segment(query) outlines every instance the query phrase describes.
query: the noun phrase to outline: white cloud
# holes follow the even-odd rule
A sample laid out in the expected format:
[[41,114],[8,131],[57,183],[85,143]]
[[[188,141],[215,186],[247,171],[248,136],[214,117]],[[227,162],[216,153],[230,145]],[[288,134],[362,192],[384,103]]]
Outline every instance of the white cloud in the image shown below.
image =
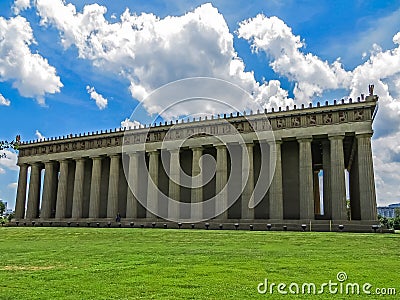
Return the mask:
[[22,11],[27,9],[31,7],[30,0],[15,0],[14,3],[13,7],[12,7],[14,14],[18,14]]
[[[5,171],[5,169],[14,170],[18,170],[18,168],[16,164],[17,162],[17,154],[14,152],[7,149],[0,151],[5,154],[5,157],[1,157],[0,160],[0,169],[2,169],[4,173]],[[1,170],[0,172],[1,174]]]
[[95,91],[94,87],[86,86],[86,89],[92,100],[95,100],[97,107],[101,110],[105,109],[106,108],[108,104],[108,100],[105,98],[100,94]]
[[[6,171],[2,168],[0,166],[0,174],[5,174]],[[1,157],[0,160],[2,159]]]
[[7,99],[0,93],[0,107],[1,105],[5,106],[9,106],[10,105],[10,101]]
[[[78,13],[74,4],[66,4],[60,0],[36,0],[36,6],[41,19],[41,24],[54,26],[60,31],[62,44],[67,48],[73,45],[77,47],[80,57],[92,61],[95,66],[109,71],[116,72],[129,80],[132,97],[142,100],[153,91],[163,85],[175,80],[198,76],[219,78],[235,83],[254,95],[258,104],[265,106],[271,105],[263,96],[268,95],[274,97],[274,103],[281,105],[291,104],[292,100],[287,98],[287,92],[282,89],[278,81],[259,83],[255,81],[253,72],[246,72],[244,63],[238,56],[233,46],[233,35],[231,34],[224,18],[211,4],[205,4],[184,15],[176,17],[168,16],[162,19],[152,14],[143,13],[139,15],[133,14],[127,9],[119,18],[118,22],[110,23],[105,19],[106,7],[96,4],[84,6],[83,11]],[[242,102],[230,99],[230,104],[240,110],[251,108],[256,102]],[[165,100],[160,103],[145,107],[151,113],[168,106],[169,102]],[[198,104],[190,107],[192,113],[200,111],[206,106]]]
[[134,127],[138,128],[142,125],[141,123],[135,120],[131,121],[130,119],[126,118],[125,120],[121,122],[121,127],[124,128],[136,128]]
[[56,71],[54,67],[49,65],[47,60],[37,53],[31,53],[29,46],[35,42],[32,30],[28,21],[19,15],[14,18],[6,19],[0,16],[0,81],[11,81],[14,88],[18,89],[21,96],[28,97],[35,97],[42,106],[45,102],[44,97],[46,93],[52,94],[60,91],[62,84],[59,77],[56,75]]
[[6,186],[11,189],[16,189],[18,185],[18,183],[16,182],[12,183],[11,183]]
[[44,140],[45,138],[46,137],[42,135],[42,133],[37,130],[36,130],[35,134],[38,140]]
[[306,102],[315,96],[320,96],[327,89],[348,88],[350,73],[343,69],[339,59],[331,64],[310,53],[305,54],[300,50],[306,45],[298,36],[294,35],[290,27],[285,24],[282,20],[276,17],[267,17],[260,13],[254,18],[243,21],[239,25],[238,36],[247,40],[251,43],[252,48],[254,52],[264,51],[271,60],[270,65],[275,72],[286,77],[290,80],[295,82],[295,87],[293,92],[297,101]]

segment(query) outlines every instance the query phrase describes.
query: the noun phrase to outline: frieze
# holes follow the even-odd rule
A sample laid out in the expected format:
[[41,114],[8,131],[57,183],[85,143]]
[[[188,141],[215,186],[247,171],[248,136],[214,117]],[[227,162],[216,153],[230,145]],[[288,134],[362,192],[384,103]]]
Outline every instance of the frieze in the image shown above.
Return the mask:
[[[69,135],[67,138],[62,138],[25,144],[20,144],[19,157],[83,150],[120,146],[124,143],[129,144],[142,144],[146,142],[160,142],[164,140],[183,139],[194,137],[213,135],[225,135],[234,134],[238,132],[243,134],[252,132],[255,130],[277,130],[289,128],[304,128],[314,126],[363,121],[371,119],[371,115],[375,106],[360,105],[359,102],[357,106],[346,109],[347,104],[334,106],[328,106],[326,110],[321,110],[322,107],[316,107],[317,111],[311,111],[315,108],[300,109],[285,112],[281,111],[265,115],[249,115],[244,118],[242,116],[227,118],[222,122],[218,119],[205,120],[186,123],[180,123],[170,129],[169,125],[149,128],[147,132],[141,128],[139,132],[135,130],[129,131],[118,131],[107,133],[106,135],[93,133],[92,135],[76,136]],[[265,116],[269,117],[269,121],[265,120]],[[341,108],[335,111],[336,106]]]

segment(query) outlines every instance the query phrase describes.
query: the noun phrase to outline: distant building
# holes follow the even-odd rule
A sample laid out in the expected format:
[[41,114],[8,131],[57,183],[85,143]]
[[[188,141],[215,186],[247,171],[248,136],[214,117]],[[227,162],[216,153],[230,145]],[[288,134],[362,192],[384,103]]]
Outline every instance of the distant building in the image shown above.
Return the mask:
[[378,216],[379,215],[380,215],[384,217],[391,218],[392,218],[396,217],[395,213],[395,209],[398,208],[400,208],[400,203],[395,203],[397,204],[391,204],[387,206],[383,207],[377,207]]

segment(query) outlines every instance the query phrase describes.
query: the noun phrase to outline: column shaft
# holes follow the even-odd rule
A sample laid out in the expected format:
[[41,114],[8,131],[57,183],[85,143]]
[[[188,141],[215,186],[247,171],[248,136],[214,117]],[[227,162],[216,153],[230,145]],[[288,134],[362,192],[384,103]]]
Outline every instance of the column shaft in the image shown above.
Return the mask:
[[15,218],[16,220],[23,219],[25,216],[26,193],[27,183],[27,175],[28,165],[26,164],[21,164],[20,167],[20,171],[19,173],[18,184],[16,201],[15,210]]
[[[197,147],[192,149],[192,178],[191,201],[193,203],[201,203],[203,200],[203,186],[201,170],[201,165],[202,147]],[[203,215],[202,205],[192,206],[191,218],[197,220],[201,219]]]
[[53,203],[56,196],[54,193],[55,189],[54,187],[56,183],[55,176],[55,163],[51,161],[47,162],[45,162],[45,170],[44,179],[43,192],[41,212],[41,218],[46,219],[50,218],[51,217],[52,207],[52,203]]
[[274,160],[276,160],[275,165],[275,170],[273,178],[271,184],[269,192],[269,219],[283,220],[283,195],[282,172],[281,147],[282,141],[278,140],[275,143],[275,147],[271,146],[270,155],[271,155],[270,162],[270,166],[273,167],[274,165]]
[[72,208],[72,218],[77,219],[82,218],[83,204],[83,196],[84,174],[85,160],[82,158],[76,159],[75,177],[74,182],[73,199]]
[[26,218],[29,219],[34,219],[38,217],[39,213],[40,190],[41,176],[41,167],[39,163],[33,163],[31,166],[31,171],[28,196],[27,213]]
[[138,195],[139,179],[139,171],[138,167],[139,153],[130,153],[129,156],[129,169],[128,182],[127,199],[126,218],[137,218],[138,201],[137,199]]
[[216,182],[216,207],[215,214],[217,219],[227,219],[228,215],[227,182],[227,151],[225,145],[216,146],[217,150]]
[[101,180],[102,158],[100,157],[93,157],[92,160],[93,161],[91,179],[90,197],[89,204],[89,218],[99,218],[100,216],[100,202]]
[[314,219],[314,204],[313,181],[313,172],[312,159],[311,144],[312,138],[301,138],[303,139],[298,139],[299,143],[299,167],[300,199],[300,219]]
[[61,219],[66,217],[67,197],[67,188],[68,180],[69,164],[67,160],[62,160],[60,163],[60,171],[58,187],[57,191],[56,210],[56,218],[57,218]]
[[253,152],[253,144],[246,144],[242,146],[242,186],[243,190],[241,200],[241,219],[254,219],[254,194],[253,196],[254,188],[254,175]]
[[168,204],[168,217],[171,219],[179,219],[180,217],[179,203],[180,199],[180,172],[179,149],[170,150],[170,163],[169,186],[169,196],[173,201],[170,200]]
[[155,218],[158,211],[158,171],[159,167],[158,162],[159,156],[159,152],[157,150],[149,152],[149,163],[148,186],[147,192],[146,217],[148,218]]
[[331,191],[332,213],[332,220],[347,220],[346,201],[345,178],[344,157],[343,144],[343,140],[344,136],[337,135],[329,137],[330,141],[330,153],[331,159],[330,163]]
[[372,134],[362,134],[360,135],[356,135],[357,141],[358,160],[359,174],[359,186],[360,200],[361,220],[377,220],[376,203],[376,196],[374,176],[371,143],[370,138]]
[[107,218],[115,218],[118,212],[118,197],[119,175],[120,159],[119,155],[112,155],[111,158],[110,167],[109,184],[108,193],[107,214]]

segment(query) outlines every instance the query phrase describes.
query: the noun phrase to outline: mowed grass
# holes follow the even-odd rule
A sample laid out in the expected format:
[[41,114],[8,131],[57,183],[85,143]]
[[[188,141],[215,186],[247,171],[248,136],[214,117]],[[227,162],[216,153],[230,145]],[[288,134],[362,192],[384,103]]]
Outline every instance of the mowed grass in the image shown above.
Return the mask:
[[[268,299],[292,299],[294,295],[279,295],[275,289],[273,294],[258,294],[256,286],[266,278],[270,282],[297,283],[312,282],[318,285],[329,281],[338,282],[336,276],[338,272],[346,272],[348,278],[346,282],[371,283],[374,287],[394,287],[398,291],[396,296],[361,295],[350,297],[358,299],[399,299],[400,289],[399,254],[400,234],[360,234],[344,233],[276,232],[199,230],[181,230],[114,228],[9,228],[0,228],[1,243],[0,276],[0,299]],[[329,295],[327,289],[324,295],[297,295],[297,299],[343,299],[348,297],[344,295]]]

